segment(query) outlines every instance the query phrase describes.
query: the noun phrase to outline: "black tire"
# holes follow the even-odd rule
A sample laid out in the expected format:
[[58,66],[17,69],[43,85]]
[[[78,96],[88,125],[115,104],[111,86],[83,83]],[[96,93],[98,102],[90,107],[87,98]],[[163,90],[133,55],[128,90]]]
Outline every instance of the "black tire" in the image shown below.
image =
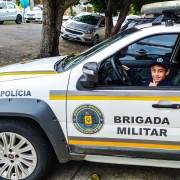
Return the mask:
[[93,39],[92,45],[95,45],[99,43],[99,36],[97,35],[95,35]]
[[0,24],[3,24],[4,22],[5,21],[0,21]]
[[[23,143],[19,148],[18,150],[27,146],[32,148],[32,150],[26,150],[29,156],[28,157],[32,155],[33,159],[32,161],[33,163],[35,158],[35,164],[31,163],[34,165],[34,170],[25,177],[22,177],[23,180],[40,180],[47,172],[52,166],[52,164],[54,161],[54,153],[50,144],[47,138],[41,130],[31,123],[27,122],[27,120],[5,118],[4,120],[0,119],[0,141],[2,145],[2,134],[8,137],[10,137],[10,135],[15,134],[16,138],[11,141],[7,140],[9,143],[14,141],[14,145],[12,146],[13,148],[9,148],[7,152],[11,152],[15,153],[13,158],[13,163],[17,165],[19,168],[19,164],[16,164],[17,161],[21,162],[22,165],[24,161],[22,161],[24,152],[18,153],[17,149],[13,149],[20,142],[20,141],[25,139],[27,143]],[[6,161],[10,160],[11,162],[12,160],[10,155],[6,152],[1,152],[3,153],[1,157],[6,158]],[[14,173],[13,176],[16,176],[17,172],[22,170],[18,169],[15,173],[15,169],[13,169]],[[0,174],[0,179],[8,180],[7,179],[7,177],[2,178],[2,174]],[[1,165],[0,163],[0,170],[3,166],[2,163]],[[7,168],[4,171],[8,172]],[[11,174],[13,173],[12,171]],[[20,179],[22,178],[17,178]]]
[[15,21],[17,25],[18,24],[21,24],[22,22],[22,16],[18,14]]
[[26,23],[30,23],[30,21],[26,21]]
[[61,36],[63,40],[67,40],[69,39]]

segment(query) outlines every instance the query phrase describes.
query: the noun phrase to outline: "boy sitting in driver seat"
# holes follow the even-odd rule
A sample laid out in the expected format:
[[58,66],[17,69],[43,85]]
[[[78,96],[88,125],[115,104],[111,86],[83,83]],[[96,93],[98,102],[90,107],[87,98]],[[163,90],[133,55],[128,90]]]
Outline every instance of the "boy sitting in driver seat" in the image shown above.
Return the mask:
[[151,74],[152,78],[147,79],[144,83],[142,79],[142,78],[139,74],[134,72],[132,68],[128,68],[127,66],[123,65],[122,66],[122,67],[127,73],[128,74],[133,85],[138,86],[172,86],[172,83],[167,79],[167,75],[170,73],[170,69],[169,68],[170,64],[169,60],[162,58],[155,58],[157,59],[153,59],[150,65],[151,69]]

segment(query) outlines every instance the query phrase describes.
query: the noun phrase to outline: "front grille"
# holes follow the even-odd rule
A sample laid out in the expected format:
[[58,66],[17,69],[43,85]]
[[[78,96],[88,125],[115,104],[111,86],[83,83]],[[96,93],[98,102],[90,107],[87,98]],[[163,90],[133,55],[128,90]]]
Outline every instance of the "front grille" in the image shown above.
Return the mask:
[[26,18],[29,20],[35,20],[35,18]]
[[66,34],[64,36],[69,39],[73,39],[75,41],[83,41],[78,37],[74,38],[70,37]]
[[35,16],[35,14],[27,14],[27,16]]
[[64,29],[68,32],[74,34],[82,35],[84,33],[76,31],[74,30],[66,29]]

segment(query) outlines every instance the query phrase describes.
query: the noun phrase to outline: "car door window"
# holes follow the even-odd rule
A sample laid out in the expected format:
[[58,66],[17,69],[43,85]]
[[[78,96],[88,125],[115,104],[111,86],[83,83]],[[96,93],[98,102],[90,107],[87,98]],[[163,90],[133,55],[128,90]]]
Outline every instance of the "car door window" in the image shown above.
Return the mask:
[[2,7],[2,9],[7,9],[7,7],[6,3],[2,2],[0,2],[0,7]]
[[79,16],[76,16],[72,19],[79,22],[90,24],[93,25],[97,25],[97,24],[99,21],[99,17],[94,16],[90,15],[83,15]]
[[177,34],[168,34],[164,35],[159,35],[146,38],[141,40],[134,43],[129,46],[126,54],[121,60],[150,60],[159,57],[164,57],[170,59],[172,52],[173,49],[178,36]]
[[9,9],[16,9],[15,5],[11,3],[9,3],[7,4]]

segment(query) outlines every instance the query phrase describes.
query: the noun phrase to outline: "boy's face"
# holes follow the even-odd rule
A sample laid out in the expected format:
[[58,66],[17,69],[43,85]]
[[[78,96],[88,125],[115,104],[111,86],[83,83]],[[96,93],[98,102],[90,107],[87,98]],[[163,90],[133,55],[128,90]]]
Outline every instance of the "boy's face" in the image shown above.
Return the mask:
[[154,82],[159,83],[164,80],[167,75],[169,74],[170,70],[168,69],[167,71],[163,66],[159,65],[154,65],[152,66],[151,67],[151,74]]

